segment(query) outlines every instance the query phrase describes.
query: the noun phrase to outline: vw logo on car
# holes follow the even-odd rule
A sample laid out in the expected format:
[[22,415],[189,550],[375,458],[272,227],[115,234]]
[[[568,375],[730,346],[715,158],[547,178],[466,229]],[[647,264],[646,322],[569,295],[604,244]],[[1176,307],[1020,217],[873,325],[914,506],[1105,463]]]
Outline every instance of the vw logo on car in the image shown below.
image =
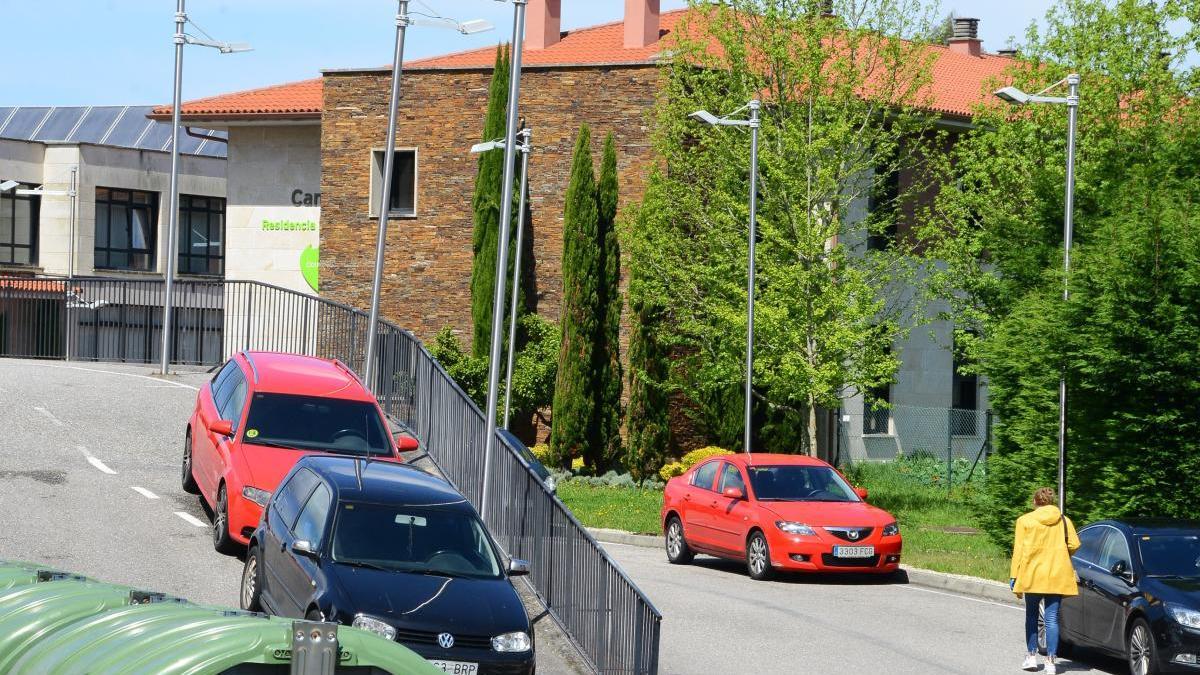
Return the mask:
[[437,637],[437,641],[440,646],[445,649],[449,649],[453,647],[454,643],[454,636],[447,632],[442,632]]

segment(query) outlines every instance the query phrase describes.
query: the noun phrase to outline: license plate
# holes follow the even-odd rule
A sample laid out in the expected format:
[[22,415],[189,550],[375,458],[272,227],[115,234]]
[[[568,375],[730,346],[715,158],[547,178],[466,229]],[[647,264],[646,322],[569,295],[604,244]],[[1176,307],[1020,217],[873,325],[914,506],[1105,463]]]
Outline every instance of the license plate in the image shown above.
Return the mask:
[[869,558],[874,556],[874,546],[833,546],[833,556],[839,558]]
[[453,675],[478,675],[479,668],[478,663],[437,660],[430,660],[430,663],[444,672]]

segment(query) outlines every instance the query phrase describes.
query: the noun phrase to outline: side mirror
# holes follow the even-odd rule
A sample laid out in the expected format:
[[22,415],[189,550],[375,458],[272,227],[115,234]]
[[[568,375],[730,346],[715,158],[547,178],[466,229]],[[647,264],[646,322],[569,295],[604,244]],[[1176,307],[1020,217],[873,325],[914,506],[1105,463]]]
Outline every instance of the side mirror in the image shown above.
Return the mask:
[[868,497],[868,489],[860,487],[855,487],[854,490],[855,493],[860,499],[865,501]]
[[508,570],[508,576],[524,576],[530,574],[530,562],[523,560],[514,558],[509,561]]
[[401,431],[395,433],[394,438],[399,451],[404,452],[418,450],[419,448],[419,442],[415,438],[405,431]]
[[233,426],[231,421],[227,420],[217,420],[210,425],[210,432],[228,437],[233,435]]
[[740,500],[745,498],[745,493],[741,488],[733,487],[726,487],[722,494],[729,499]]
[[312,544],[309,540],[295,540],[292,544],[291,548],[294,553],[316,560],[319,556]]
[[1110,571],[1113,576],[1119,577],[1128,581],[1132,581],[1132,573],[1129,568],[1127,561],[1119,560],[1111,567]]

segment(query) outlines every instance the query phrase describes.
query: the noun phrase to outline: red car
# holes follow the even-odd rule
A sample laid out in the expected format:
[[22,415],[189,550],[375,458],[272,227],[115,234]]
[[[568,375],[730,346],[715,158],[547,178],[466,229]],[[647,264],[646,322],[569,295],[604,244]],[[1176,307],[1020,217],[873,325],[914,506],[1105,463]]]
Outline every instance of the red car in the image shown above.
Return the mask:
[[890,573],[898,570],[903,542],[894,516],[865,502],[866,490],[852,487],[840,472],[823,461],[805,456],[751,453],[714,457],[667,481],[661,515],[669,562],[686,565],[698,553],[745,561],[751,578],[768,579],[776,570],[826,572]]
[[186,431],[182,464],[182,488],[201,497],[213,511],[213,546],[222,553],[235,553],[247,543],[272,492],[300,457],[317,452],[369,457],[387,461],[403,461],[399,452],[418,448],[417,440],[405,434],[392,438],[384,413],[356,375],[340,361],[291,354],[247,351],[234,355],[200,391]]

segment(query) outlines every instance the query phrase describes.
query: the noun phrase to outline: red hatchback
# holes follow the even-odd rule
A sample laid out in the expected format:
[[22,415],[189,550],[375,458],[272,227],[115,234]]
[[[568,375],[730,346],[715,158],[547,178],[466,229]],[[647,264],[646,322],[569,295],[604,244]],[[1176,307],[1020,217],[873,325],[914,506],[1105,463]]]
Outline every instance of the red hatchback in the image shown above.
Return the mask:
[[754,453],[714,457],[667,482],[661,514],[669,562],[677,564],[689,563],[696,552],[745,561],[751,578],[767,579],[775,570],[888,573],[898,570],[903,543],[893,515],[866,503],[866,491],[851,486],[841,473],[823,461],[805,456]]
[[201,496],[213,512],[213,543],[218,552],[234,553],[248,541],[272,492],[301,456],[321,452],[402,461],[399,451],[415,449],[418,443],[406,434],[393,439],[382,411],[355,374],[339,361],[291,354],[247,351],[238,353],[223,366],[209,384],[201,388],[186,431],[182,465],[182,489]]

